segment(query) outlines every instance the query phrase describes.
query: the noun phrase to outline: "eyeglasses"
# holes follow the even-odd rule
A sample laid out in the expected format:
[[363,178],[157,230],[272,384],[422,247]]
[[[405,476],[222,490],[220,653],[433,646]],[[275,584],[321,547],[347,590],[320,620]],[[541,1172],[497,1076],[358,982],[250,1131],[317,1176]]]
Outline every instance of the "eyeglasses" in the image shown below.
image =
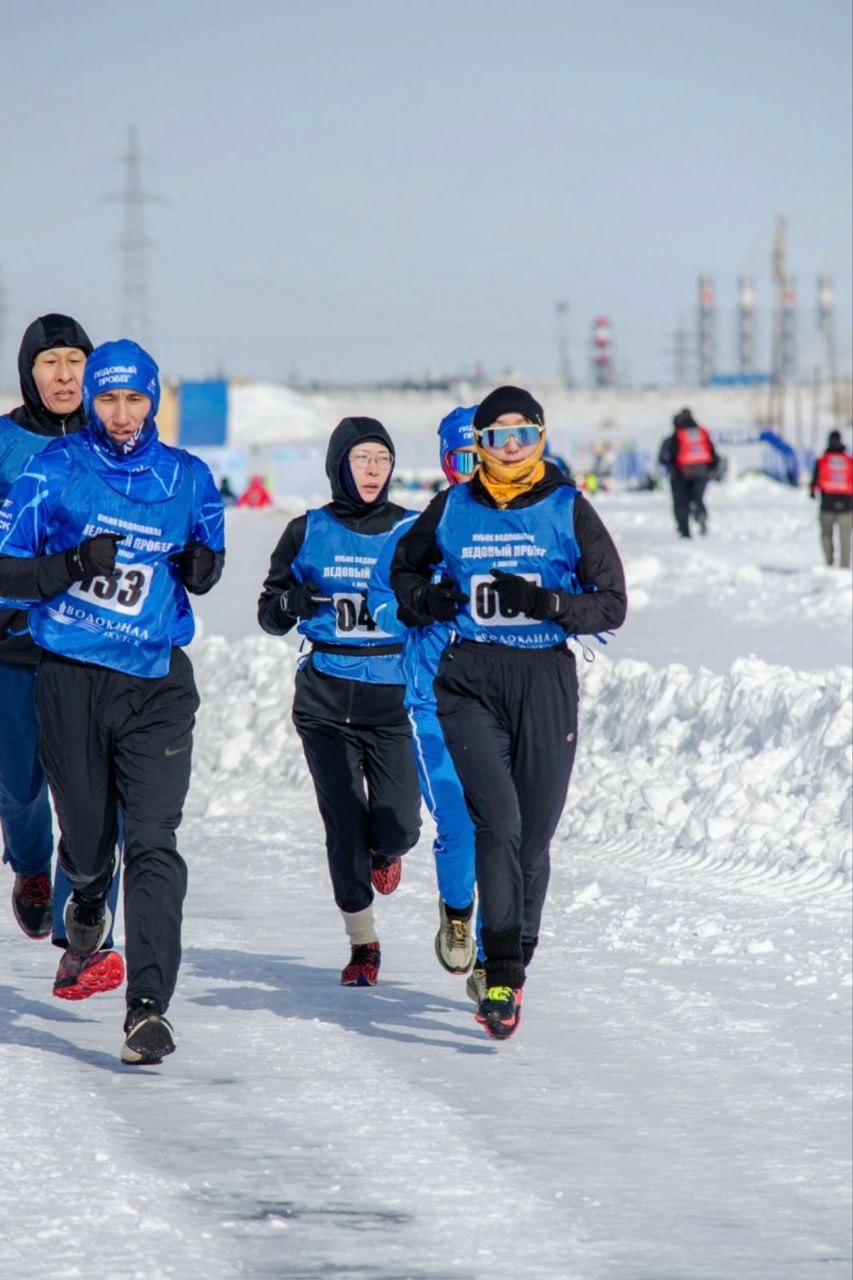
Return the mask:
[[349,460],[351,467],[361,470],[365,470],[369,467],[374,466],[380,470],[390,470],[393,464],[393,458],[390,453],[384,452],[379,454],[373,455],[362,452],[357,452],[350,455]]
[[448,451],[444,458],[447,466],[458,474],[463,475],[473,474],[478,462],[476,451],[467,448]]
[[508,443],[510,438],[514,437],[518,446],[523,447],[537,444],[545,428],[532,423],[531,425],[493,426],[479,430],[475,429],[475,434],[480,444],[492,448],[502,448]]

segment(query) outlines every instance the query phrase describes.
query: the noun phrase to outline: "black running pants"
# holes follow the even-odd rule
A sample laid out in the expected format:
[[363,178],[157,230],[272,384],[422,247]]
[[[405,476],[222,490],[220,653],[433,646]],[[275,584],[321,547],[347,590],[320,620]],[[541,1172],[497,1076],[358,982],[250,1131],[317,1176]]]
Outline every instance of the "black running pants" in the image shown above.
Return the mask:
[[524,968],[534,953],[550,874],[550,843],[565,803],[576,748],[578,693],[574,656],[565,648],[529,651],[506,646],[466,642],[447,648],[434,682],[439,720],[456,768],[475,827],[477,879],[488,985],[523,986]]
[[173,649],[169,673],[162,678],[146,679],[44,653],[38,671],[35,697],[41,732],[40,753],[56,807],[61,833],[59,857],[71,887],[92,898],[108,893],[117,834],[117,806],[125,815],[124,889],[128,1000],[149,997],[165,1012],[174,991],[181,954],[182,907],[187,885],[187,868],[177,849],[176,834],[190,780],[193,724],[199,703],[190,660],[181,649]]

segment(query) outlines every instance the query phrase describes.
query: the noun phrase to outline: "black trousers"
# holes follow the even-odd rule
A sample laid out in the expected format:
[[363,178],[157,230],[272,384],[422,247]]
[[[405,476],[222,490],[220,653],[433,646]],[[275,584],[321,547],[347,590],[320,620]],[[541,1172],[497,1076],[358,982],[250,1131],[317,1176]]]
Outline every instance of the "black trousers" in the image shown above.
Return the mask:
[[58,856],[71,887],[92,898],[108,893],[117,834],[117,809],[120,804],[125,816],[124,889],[128,1000],[150,997],[164,1013],[174,992],[181,955],[182,907],[187,885],[187,868],[177,849],[176,834],[190,780],[192,731],[199,702],[190,661],[182,650],[174,649],[168,675],[150,680],[44,653],[38,669],[35,700],[40,724],[40,755],[55,802],[61,834]]
[[703,500],[707,482],[706,478],[692,478],[673,472],[671,479],[671,485],[674,515],[679,533],[689,537],[689,518],[691,514],[697,518],[707,518],[707,512]]
[[477,880],[488,984],[520,987],[538,941],[539,926],[550,874],[550,843],[564,807],[576,750],[578,690],[574,657],[567,648],[530,651],[506,646],[462,642],[444,653],[434,684],[440,723],[462,785],[475,830]]
[[316,712],[327,708],[351,706],[349,685],[360,683],[319,675],[308,665],[297,674],[293,717],[311,774],[326,835],[326,848],[335,901],[340,909],[349,913],[364,910],[374,901],[370,875],[373,854],[388,858],[402,856],[417,843],[420,831],[420,794],[410,725],[403,709],[403,686],[367,686],[355,691],[361,719],[373,712],[370,722],[348,723],[343,715],[334,720]]

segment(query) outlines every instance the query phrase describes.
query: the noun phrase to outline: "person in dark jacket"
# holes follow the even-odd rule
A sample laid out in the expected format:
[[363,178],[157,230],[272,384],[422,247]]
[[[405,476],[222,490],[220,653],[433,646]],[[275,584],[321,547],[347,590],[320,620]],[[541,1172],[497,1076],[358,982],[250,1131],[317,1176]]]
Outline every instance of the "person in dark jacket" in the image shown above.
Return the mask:
[[343,418],[330,437],[325,463],[333,500],[288,523],[275,549],[258,604],[258,623],[269,634],[283,636],[294,627],[311,642],[311,652],[299,663],[292,717],[302,742],[326,833],[327,855],[335,901],[341,913],[352,953],[340,976],[343,986],[365,986],[377,983],[381,954],[373,910],[374,891],[388,895],[399,885],[403,855],[417,842],[420,828],[420,795],[410,728],[403,702],[402,642],[385,634],[368,613],[367,589],[371,571],[390,532],[409,512],[387,500],[395,456],[393,444],[384,426],[374,418]]
[[659,453],[659,464],[668,471],[671,484],[674,514],[678,533],[683,538],[690,538],[690,516],[695,519],[702,535],[707,534],[708,514],[704,502],[704,495],[708,480],[721,464],[708,431],[696,423],[690,410],[684,407],[673,419],[673,433],[663,441]]
[[[438,715],[474,824],[486,989],[475,1016],[492,1038],[507,1039],[518,1025],[525,974],[536,949],[550,871],[550,843],[565,803],[576,748],[578,691],[574,658],[566,642],[570,637],[598,633],[621,626],[627,612],[624,572],[613,542],[594,508],[555,467],[544,461],[545,431],[543,407],[524,389],[504,385],[491,392],[478,407],[473,420],[479,465],[472,480],[438,494],[398,543],[390,573],[401,622],[419,628],[440,620],[451,625],[456,637],[443,653],[434,683]],[[438,564],[443,578],[432,581]]]
[[[23,932],[32,939],[53,936],[54,945],[67,951],[63,912],[71,890],[58,862],[52,890],[50,873],[53,848],[52,824],[47,784],[38,756],[38,728],[34,694],[39,651],[29,632],[26,609],[4,608],[0,610],[0,825],[3,835],[4,857],[15,873],[12,901],[14,914]],[[22,404],[0,419],[0,504],[32,456],[38,454],[56,438],[76,432],[85,424],[81,388],[84,366],[93,345],[82,326],[72,317],[52,312],[37,318],[25,329],[17,358]],[[99,952],[70,970],[63,954],[54,985],[54,995],[75,1000],[117,987],[124,978],[124,966],[109,934]],[[119,886],[118,870],[111,889],[111,906],[114,916]]]
[[815,499],[817,492],[821,493],[820,514],[820,540],[826,564],[831,567],[834,562],[834,530],[838,530],[840,558],[840,567],[848,569],[851,565],[851,550],[853,546],[853,457],[846,451],[840,432],[834,429],[829,435],[825,452],[816,460],[810,483],[810,498]]
[[194,635],[193,615],[187,593],[204,594],[219,580],[224,560],[222,504],[209,469],[199,458],[160,442],[156,428],[159,387],[157,364],[137,343],[123,340],[99,345],[87,359],[82,386],[87,419],[83,430],[51,442],[18,476],[0,512],[0,597],[29,607],[29,630],[41,651],[36,689],[41,758],[56,806],[61,834],[58,854],[73,893],[64,910],[69,964],[101,950],[112,925],[110,895],[120,812],[124,820],[125,931],[128,977],[122,1061],[131,1065],[159,1062],[176,1047],[166,1016],[180,965],[182,909],[188,875],[175,838],[190,779],[193,720],[199,703],[190,660],[184,651]]

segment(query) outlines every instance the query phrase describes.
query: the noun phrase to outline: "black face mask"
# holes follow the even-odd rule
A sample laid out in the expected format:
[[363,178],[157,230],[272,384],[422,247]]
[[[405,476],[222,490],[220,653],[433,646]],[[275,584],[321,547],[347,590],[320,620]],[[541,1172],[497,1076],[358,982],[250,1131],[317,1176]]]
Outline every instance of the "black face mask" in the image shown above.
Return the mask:
[[14,420],[43,434],[58,434],[61,429],[76,430],[85,423],[86,417],[81,406],[72,413],[64,416],[53,413],[43,404],[31,370],[37,356],[44,351],[62,347],[82,350],[87,357],[93,350],[92,344],[82,326],[71,317],[51,313],[34,320],[24,332],[18,357],[18,368],[23,404],[11,414]]

